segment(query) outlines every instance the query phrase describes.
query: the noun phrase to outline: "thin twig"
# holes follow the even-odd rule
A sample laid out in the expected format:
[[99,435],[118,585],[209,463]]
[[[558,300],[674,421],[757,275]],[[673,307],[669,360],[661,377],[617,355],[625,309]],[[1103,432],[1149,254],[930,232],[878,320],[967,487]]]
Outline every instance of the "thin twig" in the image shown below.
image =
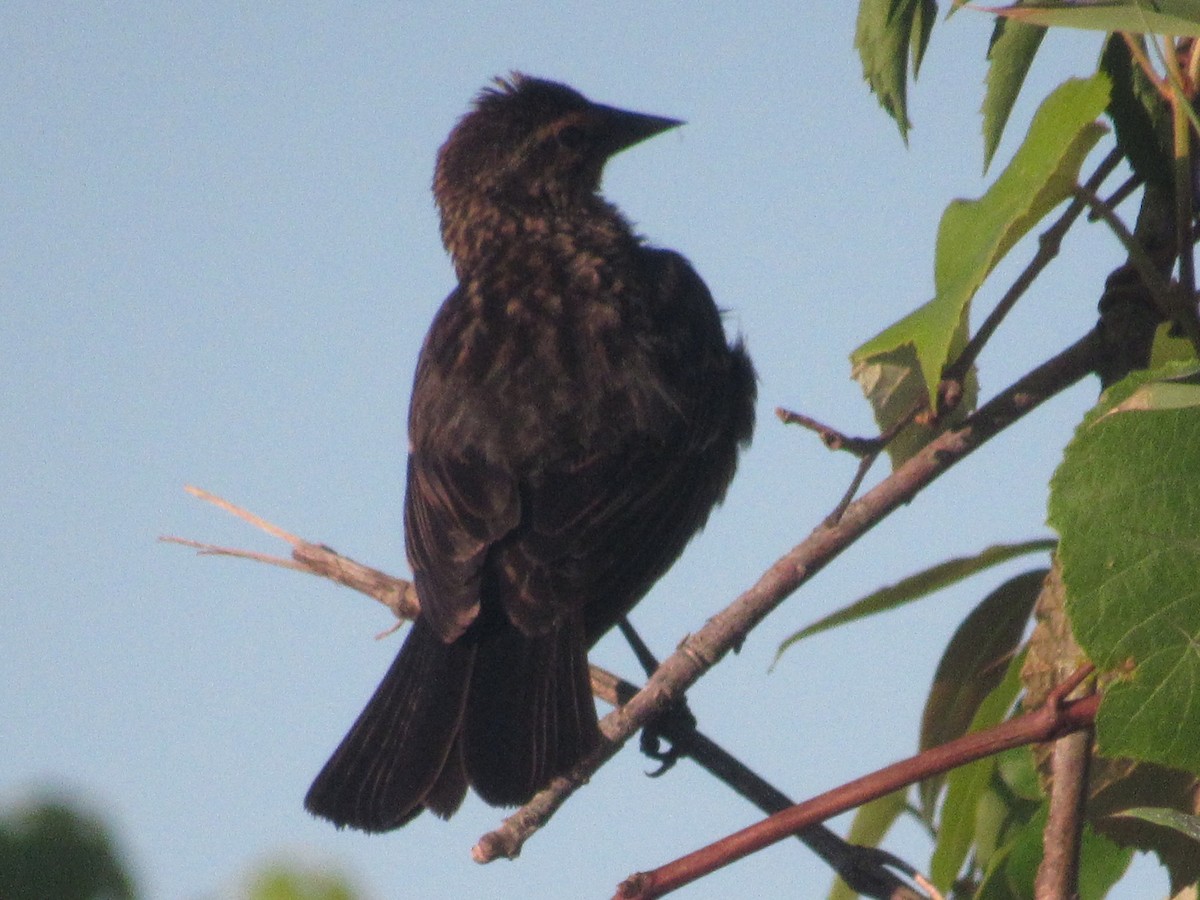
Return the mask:
[[400,619],[411,620],[420,614],[419,602],[414,585],[341,555],[327,546],[308,542],[251,512],[205,490],[187,485],[184,489],[190,494],[228,512],[292,546],[292,560],[163,535],[158,540],[198,549],[200,555],[217,555],[248,559],[322,576],[372,597],[387,607]]
[[898,435],[926,408],[925,400],[919,399],[885,431],[878,436],[867,438],[849,436],[809,416],[780,407],[776,408],[776,415],[785,424],[798,424],[817,433],[825,445],[832,450],[844,450],[859,458],[859,463],[848,487],[833,510],[824,520],[825,525],[834,525],[857,494],[866,476],[878,458]]
[[784,425],[797,424],[816,433],[828,449],[836,451],[843,450],[859,458],[877,454],[882,437],[856,437],[847,435],[805,414],[778,407],[775,411],[776,415]]
[[1133,59],[1139,66],[1148,79],[1154,86],[1164,100],[1170,102],[1170,88],[1168,79],[1164,78],[1154,67],[1148,57],[1142,44],[1142,36],[1127,32],[1119,33],[1127,46]]
[[1200,318],[1198,318],[1193,295],[1185,297],[1179,289],[1171,285],[1159,272],[1145,250],[1112,209],[1106,206],[1101,199],[1085,187],[1077,187],[1075,191],[1078,197],[1091,206],[1110,228],[1129,254],[1130,263],[1134,266],[1163,317],[1172,321],[1180,326],[1198,353],[1200,353]]
[[305,543],[302,539],[290,533],[249,511],[203,489],[187,484],[184,489],[187,493],[216,506],[235,516],[244,520],[273,536],[282,539],[295,547]]
[[[1131,175],[1106,198],[1104,202],[1110,208],[1115,209],[1139,188],[1143,185],[1143,178],[1135,173]],[[1099,220],[1099,215],[1094,211],[1088,211],[1087,222],[1095,222]]]
[[923,398],[914,403],[906,413],[898,418],[892,425],[875,440],[875,445],[871,451],[861,457],[855,474],[846,490],[834,509],[824,520],[825,525],[835,525],[859,491],[867,474],[879,457],[903,430],[908,427],[926,406]]
[[940,434],[893,473],[850,505],[836,524],[818,526],[808,538],[776,562],[756,584],[684,641],[629,703],[605,717],[600,724],[604,740],[599,748],[566,776],[557,778],[493,831],[483,835],[471,853],[479,863],[517,855],[526,839],[551,817],[558,807],[631,737],[647,723],[660,715],[733,647],[741,643],[752,628],[811,577],[895,509],[911,501],[918,492],[967,455],[1041,403],[1082,379],[1094,370],[1101,339],[1094,330],[1058,355],[1035,369],[965,419],[963,423]]
[[1189,119],[1191,86],[1186,83],[1175,46],[1170,38],[1164,38],[1167,65],[1172,87],[1169,99],[1172,112],[1174,201],[1176,250],[1179,264],[1179,286],[1184,296],[1194,298],[1196,288],[1194,262],[1190,239],[1193,217],[1193,190],[1191,125]]
[[[1037,252],[986,318],[955,360],[945,368],[943,379],[960,382],[965,378],[981,352],[1003,320],[1040,274],[1058,256],[1063,238],[1087,206],[1086,200],[1077,196],[1072,200],[1059,218],[1039,236]],[[1114,149],[1102,160],[1086,183],[1086,189],[1094,194],[1123,158],[1121,151]]]
[[310,571],[308,566],[291,559],[234,548],[224,547],[173,536],[159,536],[158,541],[165,543],[170,543],[195,549],[202,556],[222,556],[246,559],[279,567],[302,571]]

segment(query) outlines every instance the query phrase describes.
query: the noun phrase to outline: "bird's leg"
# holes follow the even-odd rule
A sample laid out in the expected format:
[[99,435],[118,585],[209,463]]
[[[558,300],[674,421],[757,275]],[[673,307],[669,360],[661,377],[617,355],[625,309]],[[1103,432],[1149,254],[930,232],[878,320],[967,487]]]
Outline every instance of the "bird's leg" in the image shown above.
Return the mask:
[[[697,719],[687,706],[686,697],[681,697],[643,729],[640,739],[640,748],[642,753],[660,764],[657,770],[646,773],[651,777],[658,777],[670,770],[680,758],[690,755],[690,737],[696,733]],[[656,670],[659,664],[653,653],[641,638],[627,618],[623,617],[618,621],[618,627],[630,646],[648,678]],[[664,737],[670,746],[663,750]]]

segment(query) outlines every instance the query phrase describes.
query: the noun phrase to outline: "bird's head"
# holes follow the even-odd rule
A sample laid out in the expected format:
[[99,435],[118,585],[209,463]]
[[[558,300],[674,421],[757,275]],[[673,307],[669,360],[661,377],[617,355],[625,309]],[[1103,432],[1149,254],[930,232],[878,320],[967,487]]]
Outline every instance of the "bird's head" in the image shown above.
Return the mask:
[[565,85],[516,73],[479,93],[471,110],[460,120],[439,152],[433,190],[444,217],[457,202],[485,201],[529,205],[567,207],[597,193],[604,163],[618,152],[656,134],[683,124],[680,120],[632,112],[595,103]]

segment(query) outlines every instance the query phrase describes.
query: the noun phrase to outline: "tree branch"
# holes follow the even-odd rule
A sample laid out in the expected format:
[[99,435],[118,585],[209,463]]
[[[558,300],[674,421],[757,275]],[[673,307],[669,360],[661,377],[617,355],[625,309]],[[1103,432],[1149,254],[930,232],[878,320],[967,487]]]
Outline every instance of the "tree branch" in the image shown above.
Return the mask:
[[937,775],[964,764],[1020,746],[1052,740],[1091,727],[1101,698],[1098,694],[1067,703],[1063,700],[1092,670],[1091,664],[1082,667],[1049,695],[1045,703],[1036,710],[981,732],[973,733],[891,765],[775,815],[653,871],[635,874],[621,884],[616,896],[622,900],[647,900],[660,897],[724,866],[790,836],[796,830],[824,820],[923,779]]
[[[387,606],[400,621],[420,615],[419,600],[413,584],[357,562],[323,545],[315,544],[294,535],[255,514],[203,489],[186,485],[185,491],[292,545],[292,559],[210,544],[166,535],[158,540],[196,549],[200,555],[218,555],[266,563],[323,577],[364,594]],[[879,851],[850,844],[820,823],[795,835],[861,895],[886,900],[910,900],[918,896],[887,868],[892,867],[920,880],[913,866]],[[678,726],[675,717],[665,717],[659,732],[699,765],[768,815],[791,806],[792,801],[692,725],[687,729]],[[590,678],[593,694],[615,708],[639,692],[637,687],[601,667],[590,665]]]
[[202,555],[220,555],[253,560],[322,576],[374,598],[387,607],[401,620],[414,620],[420,613],[419,600],[414,585],[341,555],[327,546],[309,542],[288,532],[251,512],[205,490],[191,486],[185,486],[187,492],[244,520],[273,536],[286,541],[292,546],[292,560],[212,545],[173,536],[160,536],[159,541],[195,548]]
[[1079,860],[1092,745],[1090,728],[1061,737],[1053,746],[1051,765],[1052,779],[1047,820],[1043,832],[1043,858],[1039,865],[1035,882],[1035,896],[1041,900],[1070,900],[1078,895]]
[[[526,839],[551,817],[554,811],[637,731],[660,715],[782,601],[893,510],[911,500],[923,488],[979,446],[1050,397],[1080,380],[1094,369],[1099,340],[1095,330],[1018,381],[955,427],[938,436],[894,473],[847,507],[839,520],[820,525],[808,538],[779,560],[751,588],[680,645],[635,696],[601,720],[603,741],[599,749],[565,777],[560,777],[476,844],[471,854],[479,863],[517,855]],[[293,560],[301,567],[372,596],[406,619],[420,613],[413,585],[342,557],[328,547],[307,542],[203,491],[189,487],[189,491],[291,543]],[[201,544],[201,552],[260,557]],[[196,542],[164,537],[168,541],[196,546]]]
[[1041,403],[1085,377],[1095,368],[1099,337],[1094,331],[1034,370],[968,417],[960,426],[942,433],[882,482],[847,507],[840,520],[817,527],[808,538],[775,563],[756,584],[682,642],[629,703],[606,716],[600,724],[604,739],[599,749],[566,776],[557,778],[493,831],[481,837],[471,854],[479,863],[518,855],[525,840],[552,816],[556,809],[635,733],[648,722],[659,716],[733,647],[741,644],[750,630],[813,575],[896,508],[909,502],[918,492],[961,459]]

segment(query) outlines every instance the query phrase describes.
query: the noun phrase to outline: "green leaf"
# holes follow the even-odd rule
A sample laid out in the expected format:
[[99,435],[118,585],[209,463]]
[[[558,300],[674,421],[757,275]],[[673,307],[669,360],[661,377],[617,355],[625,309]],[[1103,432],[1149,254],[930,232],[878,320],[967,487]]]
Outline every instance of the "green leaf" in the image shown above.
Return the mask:
[[951,741],[965,733],[982,702],[1000,682],[1020,642],[1048,569],[1037,569],[1011,578],[985,597],[958,627],[947,646],[937,668],[923,714],[919,746],[922,750]]
[[[902,789],[880,797],[863,805],[857,810],[846,838],[847,841],[858,846],[871,847],[878,846],[896,820],[906,809],[907,789]],[[860,895],[839,878],[836,878],[828,896],[828,900],[853,900]]]
[[1089,825],[1085,825],[1081,842],[1078,878],[1080,900],[1103,900],[1128,869],[1133,857],[1133,849],[1119,846],[1094,830]]
[[1011,830],[1003,847],[993,854],[985,871],[982,883],[975,896],[981,900],[1021,900],[1035,896],[1033,889],[1037,865],[1040,859],[1042,834],[1047,819],[1044,806],[1032,819]]
[[[942,807],[935,848],[930,865],[930,874],[935,885],[947,890],[961,868],[972,845],[977,839],[977,809],[997,766],[996,758],[985,758],[954,769],[946,778],[947,792]],[[1003,720],[1013,705],[1021,689],[1020,672],[1023,659],[1023,654],[1011,661],[1003,678],[978,706],[969,727],[969,731],[979,731],[994,726]],[[920,786],[923,800],[930,794],[928,801],[930,806],[936,791],[928,788],[936,782],[932,778]]]
[[132,900],[137,894],[126,863],[119,852],[106,824],[94,815],[56,798],[48,798],[5,812],[0,818],[0,898],[55,898],[59,900]]
[[1200,37],[1200,0],[1044,0],[1006,7],[980,7],[984,11],[1032,24],[1111,32],[1150,33],[1166,35]]
[[[1016,834],[1002,853],[996,855],[984,878],[984,882],[976,897],[985,900],[1033,897],[1036,875],[1043,856],[1044,846],[1043,832],[1046,824],[1046,813],[1044,808]],[[1080,900],[1102,900],[1127,869],[1132,858],[1132,849],[1118,847],[1086,824],[1081,837],[1078,883]]]
[[1047,538],[1013,544],[992,545],[974,556],[954,558],[914,574],[893,585],[880,589],[799,631],[794,633],[782,642],[776,653],[776,660],[790,647],[801,640],[836,626],[890,610],[914,601],[973,575],[1022,555],[1038,552],[1049,552],[1055,548],[1056,542]]
[[[985,875],[983,887],[976,896],[988,900],[1004,898],[1030,898],[1044,851],[1045,809],[1041,809],[1023,828],[1016,832],[1003,853],[999,853]],[[1079,900],[1102,900],[1126,871],[1134,851],[1117,845],[1085,824],[1079,851]]]
[[[888,433],[906,417],[911,420],[888,443],[886,449],[894,470],[899,467],[921,449],[938,433],[938,429],[957,425],[974,409],[978,394],[978,380],[974,366],[965,376],[961,400],[951,413],[940,421],[937,429],[918,419],[912,421],[912,412],[928,405],[927,389],[917,359],[914,345],[910,343],[852,365],[851,375],[860,385],[865,397],[871,405],[880,433]],[[956,357],[967,343],[967,322],[964,316],[953,334],[948,351],[948,358]],[[921,332],[922,323],[914,322],[914,328]],[[932,336],[935,331],[924,331]]]
[[935,0],[860,0],[856,29],[855,47],[859,52],[865,79],[883,107],[896,122],[904,141],[911,126],[907,116],[907,67],[911,48],[914,77],[917,72],[926,49],[937,11]]
[[[1173,191],[1171,116],[1167,103],[1139,65],[1134,64],[1128,45],[1120,35],[1112,35],[1107,40],[1100,61],[1100,69],[1111,79],[1112,87],[1107,113],[1113,123],[1117,145],[1137,175],[1167,191]],[[1144,39],[1139,39],[1144,49]]]
[[1158,368],[1174,362],[1196,362],[1196,352],[1190,341],[1186,337],[1173,335],[1174,328],[1171,323],[1165,322],[1157,326],[1151,352],[1150,362],[1148,368]]
[[1095,120],[1108,104],[1108,79],[1100,73],[1087,80],[1071,79],[1056,89],[1038,108],[1025,139],[1014,158],[981,199],[974,201],[954,200],[944,212],[939,228],[935,258],[935,298],[859,347],[850,357],[856,366],[893,353],[902,346],[912,345],[931,406],[935,400],[943,367],[951,360],[950,348],[964,336],[970,301],[987,276],[1013,245],[1074,190],[1081,163],[1106,129]]
[[[919,747],[924,750],[956,739],[978,724],[973,722],[982,703],[1005,677],[1019,645],[1048,569],[1041,569],[1021,574],[1007,581],[983,599],[957,628],[941,658],[923,711]],[[922,810],[930,812],[941,783],[941,778],[931,778],[921,784]],[[998,718],[985,723],[994,725]]]
[[998,17],[988,53],[989,66],[986,78],[986,91],[982,107],[984,143],[984,171],[989,167],[1020,90],[1045,33],[1044,28]]
[[1120,817],[1137,818],[1153,824],[1172,829],[1182,834],[1195,842],[1200,843],[1200,816],[1187,814],[1173,809],[1161,807],[1138,807],[1125,810],[1114,815]]
[[914,80],[917,78],[937,15],[937,6],[935,0],[921,0],[915,7],[910,37],[914,44],[912,48],[912,69]]
[[1200,610],[1200,417],[1200,366],[1193,364],[1137,373],[1112,387],[1078,429],[1051,484],[1050,522],[1059,532],[1068,613],[1078,643],[1100,669],[1123,673],[1107,688],[1097,718],[1098,749],[1106,756],[1128,756],[1200,774]]

